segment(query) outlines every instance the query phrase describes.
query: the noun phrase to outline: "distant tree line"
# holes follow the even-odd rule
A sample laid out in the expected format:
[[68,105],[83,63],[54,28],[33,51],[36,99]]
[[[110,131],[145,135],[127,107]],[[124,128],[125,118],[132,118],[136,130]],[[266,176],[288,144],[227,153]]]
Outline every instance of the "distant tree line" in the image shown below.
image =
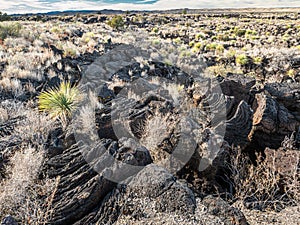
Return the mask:
[[0,12],[0,21],[7,21],[11,19],[12,18],[8,15],[6,14],[8,13],[4,13]]

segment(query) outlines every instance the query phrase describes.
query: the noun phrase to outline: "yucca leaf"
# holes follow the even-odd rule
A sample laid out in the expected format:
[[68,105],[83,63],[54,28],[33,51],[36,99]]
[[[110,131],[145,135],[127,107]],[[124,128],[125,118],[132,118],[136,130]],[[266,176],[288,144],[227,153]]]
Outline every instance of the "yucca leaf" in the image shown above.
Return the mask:
[[70,117],[77,106],[80,98],[80,92],[78,88],[76,87],[71,87],[71,84],[68,82],[62,82],[59,87],[53,88],[45,91],[40,94],[38,98],[39,100],[39,110],[45,112],[49,113],[50,116],[54,118],[58,117],[63,118]]

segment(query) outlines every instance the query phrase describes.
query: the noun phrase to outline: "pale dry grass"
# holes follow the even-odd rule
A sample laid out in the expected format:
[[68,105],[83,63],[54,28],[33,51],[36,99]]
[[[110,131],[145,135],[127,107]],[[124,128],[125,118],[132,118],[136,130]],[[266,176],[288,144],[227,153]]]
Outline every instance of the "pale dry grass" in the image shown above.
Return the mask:
[[[1,216],[11,215],[23,224],[46,224],[49,216],[50,207],[46,207],[47,203],[46,199],[54,189],[55,182],[51,180],[40,181],[37,179],[44,157],[43,149],[36,149],[30,146],[25,146],[10,159],[10,165],[5,169],[9,172],[6,179],[1,183],[0,190],[0,206]],[[45,200],[41,200],[40,196],[44,196]]]
[[164,149],[164,141],[170,138],[170,136],[174,129],[175,129],[176,123],[171,121],[170,115],[166,114],[167,115],[158,114],[160,113],[156,113],[152,116],[149,116],[144,122],[144,124],[142,124],[141,129],[142,136],[140,140],[141,144],[146,147],[149,151],[154,162],[160,165],[164,165],[166,159],[170,158],[170,153],[166,152]]
[[275,161],[275,157],[270,160],[264,160],[259,154],[257,161],[257,166],[253,165],[250,161],[248,157],[238,152],[236,156],[232,160],[231,169],[232,167],[234,187],[236,192],[235,197],[238,201],[236,202],[244,203],[238,207],[243,208],[245,207],[255,209],[263,210],[267,209],[279,211],[285,207],[288,206],[299,204],[300,200],[299,196],[300,188],[300,172],[298,167],[299,163],[299,154],[295,156],[295,160],[289,162],[289,165],[285,165],[289,168],[283,175],[280,170],[282,166]]
[[[53,122],[45,115],[39,114],[37,110],[29,108],[25,103],[14,101],[2,101],[0,107],[2,113],[4,127],[6,121],[15,120],[17,121],[13,126],[11,133],[6,136],[0,137],[0,142],[3,148],[0,152],[9,156],[8,163],[4,164],[5,170],[5,178],[0,181],[0,221],[5,215],[10,215],[17,219],[22,224],[45,224],[51,215],[51,201],[50,197],[55,188],[55,181],[47,179],[40,180],[38,178],[44,159],[45,151],[44,147],[49,131],[53,126]],[[9,147],[12,145],[17,145],[13,148]]]
[[19,80],[14,78],[12,79],[5,77],[0,80],[0,89],[1,91],[5,91],[12,92],[15,97],[17,97],[23,94],[23,88],[20,81]]
[[[170,99],[173,103],[175,107],[179,107],[182,102],[182,100],[184,97],[184,85],[177,84],[169,81],[163,80],[160,78],[152,78],[152,79],[150,82],[161,87],[162,89],[167,91],[167,96],[166,97]],[[163,97],[165,97],[164,95]]]
[[146,120],[144,128],[143,127],[144,132],[141,141],[144,146],[151,151],[154,151],[157,147],[164,139],[168,133],[169,127],[168,120],[167,122],[167,117],[163,117],[159,115],[153,115],[155,116],[151,117]]

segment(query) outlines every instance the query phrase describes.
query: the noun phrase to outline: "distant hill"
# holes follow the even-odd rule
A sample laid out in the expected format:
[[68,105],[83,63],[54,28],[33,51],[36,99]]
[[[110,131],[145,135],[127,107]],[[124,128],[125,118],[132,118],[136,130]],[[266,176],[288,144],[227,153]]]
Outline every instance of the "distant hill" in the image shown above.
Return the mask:
[[77,10],[57,11],[53,11],[45,13],[37,13],[15,14],[11,14],[11,16],[20,16],[24,15],[28,16],[39,15],[58,15],[56,16],[63,15],[86,14],[124,14],[129,12],[132,13],[152,13],[171,14],[175,14],[182,13],[184,9],[187,13],[197,14],[200,13],[224,13],[235,12],[240,13],[245,12],[249,13],[249,12],[253,13],[284,12],[299,12],[300,14],[300,8],[298,7],[285,7],[283,8],[238,8],[240,9],[235,8],[231,8],[209,9],[192,9],[184,8],[180,9],[160,10],[132,10],[128,11],[120,10],[107,9],[101,10]]
[[28,16],[39,15],[72,15],[80,13],[81,14],[118,14],[125,13],[125,11],[119,10],[113,10],[105,9],[103,10],[77,10],[59,11],[54,11],[43,13],[35,13],[17,14],[11,14],[11,16],[19,16],[24,15]]

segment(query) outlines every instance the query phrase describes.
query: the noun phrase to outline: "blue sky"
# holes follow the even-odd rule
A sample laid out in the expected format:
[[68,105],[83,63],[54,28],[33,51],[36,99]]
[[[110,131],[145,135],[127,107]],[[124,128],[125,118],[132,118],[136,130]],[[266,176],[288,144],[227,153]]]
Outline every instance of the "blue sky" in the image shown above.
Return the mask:
[[133,10],[149,10],[164,9],[187,8],[230,8],[253,7],[300,7],[300,0],[65,0],[67,1],[59,0],[21,0],[17,1],[11,0],[0,0],[0,11],[10,13],[30,13],[55,11],[74,10],[84,10],[82,9],[91,10],[110,9]]

